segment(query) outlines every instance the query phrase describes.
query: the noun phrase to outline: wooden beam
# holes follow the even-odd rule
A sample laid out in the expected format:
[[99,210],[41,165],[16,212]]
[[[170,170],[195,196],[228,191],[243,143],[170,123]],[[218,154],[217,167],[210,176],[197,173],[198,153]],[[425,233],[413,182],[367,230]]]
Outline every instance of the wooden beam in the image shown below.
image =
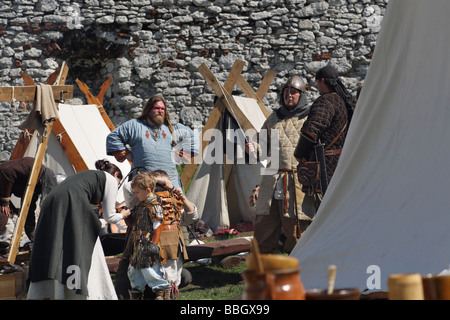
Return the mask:
[[60,73],[60,69],[59,67],[51,74],[50,74],[45,82],[47,84],[53,85],[57,80]]
[[22,204],[15,230],[13,239],[8,258],[9,263],[14,263],[18,252],[20,241],[24,227],[36,184],[42,164],[51,131],[54,121],[51,121],[46,124],[43,136],[42,141],[38,147],[36,156],[33,165],[31,175],[29,178],[26,190],[24,195]]
[[53,134],[56,136],[61,146],[68,158],[72,164],[76,172],[84,171],[89,169],[89,168],[82,157],[74,143],[71,138],[66,132],[66,130],[59,119],[54,123],[52,130]]
[[[32,135],[34,134],[34,130],[23,129],[19,136],[18,140],[10,156],[10,160],[20,158],[22,158],[31,140]],[[45,82],[47,84],[53,85],[57,79],[59,75],[61,69],[58,67],[47,79]],[[24,82],[26,86],[35,86],[35,81],[29,76],[22,71],[21,70],[20,75]],[[63,62],[63,66],[65,65]]]
[[[11,154],[10,159],[11,160],[15,159],[22,158],[31,140],[34,130],[28,129],[23,129],[19,136],[18,140]],[[29,76],[22,71],[20,71],[20,75],[24,82],[26,86],[35,86],[35,81]],[[47,79],[45,83],[52,85],[56,80],[60,71],[59,66]]]
[[106,93],[110,86],[113,79],[112,76],[101,85],[100,90],[97,96],[96,96],[101,105],[103,105],[103,100],[105,92]]
[[92,104],[99,105],[101,104],[99,100],[91,93],[89,88],[85,83],[81,81],[78,78],[75,80],[78,85],[80,89],[86,96],[88,104]]
[[[219,99],[214,106],[207,121],[204,126],[202,130],[202,140],[201,151],[199,155],[193,159],[193,163],[186,164],[180,177],[184,186],[187,187],[195,172],[201,159],[197,159],[200,157],[201,158],[205,149],[209,142],[203,135],[207,130],[216,128],[217,124],[223,113],[226,107],[223,102]],[[240,60],[236,60],[224,85],[226,91],[230,92],[235,88],[236,82],[240,75],[245,65],[245,62]],[[201,74],[206,65],[201,65],[198,70]]]
[[61,85],[65,84],[67,77],[69,69],[65,61],[62,64],[61,69],[56,80],[55,81],[56,85]]
[[245,65],[245,62],[241,60],[236,60],[224,85],[226,91],[230,92],[231,94],[237,82],[237,80],[241,75],[242,72]]
[[10,157],[10,160],[21,158],[22,158],[26,151],[33,135],[34,134],[34,130],[23,129],[19,136],[19,137],[13,150]]
[[[85,83],[78,79],[76,79],[76,83],[77,83],[80,89],[86,96],[88,103],[97,105],[100,113],[108,128],[112,131],[116,128],[115,127],[114,125],[107,114],[102,105],[103,97],[104,94],[109,87],[110,82],[112,81],[112,77],[111,77],[104,83],[103,83],[100,90],[100,94],[96,97],[91,93],[90,89]],[[101,100],[97,97],[101,95]]]
[[[199,245],[190,245],[186,247],[187,252],[188,256],[188,261],[195,261],[199,259],[219,257],[231,255],[240,253],[250,251],[251,247],[251,242],[243,238],[236,238],[234,239],[211,242]],[[121,258],[115,257],[106,257],[106,263],[108,267],[110,273],[116,274],[117,272]]]
[[[18,101],[34,101],[36,93],[36,86],[18,86],[14,87],[9,86],[5,87],[0,87],[0,102],[9,102],[13,100],[13,98]],[[56,100],[65,99],[73,99],[73,86],[69,85],[57,85],[52,87],[53,94]]]
[[26,75],[23,71],[19,71],[21,72],[19,73],[23,80],[26,86],[31,86],[35,85],[35,82],[30,76]]
[[[202,133],[206,132],[207,130],[216,128],[218,121],[222,115],[226,107],[224,103],[219,99],[216,103],[208,119],[203,128]],[[224,85],[225,91],[230,92],[233,90],[237,80],[239,78],[245,64],[244,61],[236,60]],[[198,70],[202,74],[209,74],[208,71],[209,70],[206,65],[201,65]],[[203,140],[202,151],[205,149],[209,142]]]
[[270,86],[274,79],[276,75],[276,72],[272,70],[268,70],[265,75],[256,93],[258,99],[262,101],[264,98],[270,87]]
[[251,242],[244,238],[229,239],[231,240],[217,241],[203,244],[195,245],[190,245],[186,247],[188,255],[188,261],[193,261],[204,258],[216,257],[226,255],[234,254],[251,250]]
[[231,94],[236,84],[240,87],[243,92],[247,97],[255,99],[266,118],[271,114],[271,111],[264,105],[262,101],[270,86],[276,74],[273,70],[268,70],[262,81],[261,85],[256,93],[241,75],[246,62],[240,60],[236,60],[223,87],[204,63],[197,69],[219,98],[214,107],[202,131],[202,143],[200,155],[193,159],[194,163],[187,164],[184,169],[181,178],[183,185],[187,187],[197,168],[199,162],[198,157],[202,156],[204,150],[209,143],[209,139],[205,139],[204,135],[207,130],[215,128],[225,109],[228,109],[231,113],[241,125],[244,131],[248,129],[254,129],[251,123],[245,115],[241,111],[232,97]]
[[248,129],[255,129],[249,120],[246,116],[240,109],[228,91],[226,91],[224,87],[215,77],[208,67],[204,64],[199,67],[199,71],[204,77],[207,82],[217,95],[222,101],[227,109],[234,117],[238,122],[244,131]]

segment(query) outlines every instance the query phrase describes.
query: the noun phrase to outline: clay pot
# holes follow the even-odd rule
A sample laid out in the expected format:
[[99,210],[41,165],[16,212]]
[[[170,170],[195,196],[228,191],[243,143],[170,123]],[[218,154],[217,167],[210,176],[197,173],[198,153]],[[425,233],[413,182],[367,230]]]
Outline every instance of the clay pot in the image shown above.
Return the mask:
[[332,293],[328,294],[326,289],[310,289],[306,290],[306,300],[360,300],[360,289],[354,288],[344,288],[342,289],[334,289]]
[[422,280],[422,276],[417,273],[407,273],[405,274],[393,274],[389,276],[388,281],[388,287],[389,291],[388,294],[389,300],[424,300],[424,294]]
[[450,300],[450,275],[430,275],[422,277],[422,281],[425,300]]
[[245,284],[242,299],[247,300],[305,300],[305,293],[304,288],[299,276],[300,270],[297,259],[285,256],[277,255],[270,255],[262,254],[261,259],[264,270],[263,273],[258,272],[257,264],[252,253],[248,255],[247,262],[247,268],[249,269],[242,274]]
[[427,300],[438,300],[437,292],[436,283],[435,279],[436,277],[432,275],[422,276],[422,283],[424,295],[424,299]]
[[[271,271],[275,270],[297,268],[298,266],[298,259],[287,256],[272,254],[260,254],[262,264],[265,271]],[[255,256],[253,253],[249,253],[246,260],[247,265],[247,269],[250,271],[257,272],[257,261]]]

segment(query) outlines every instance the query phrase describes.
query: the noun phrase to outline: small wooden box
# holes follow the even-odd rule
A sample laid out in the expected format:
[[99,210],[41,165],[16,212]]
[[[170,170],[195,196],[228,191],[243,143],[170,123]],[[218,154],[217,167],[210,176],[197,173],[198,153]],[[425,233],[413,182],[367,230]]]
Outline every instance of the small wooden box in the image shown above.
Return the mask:
[[7,300],[11,299],[15,299],[16,285],[16,281],[14,273],[10,273],[12,274],[6,274],[0,275],[0,299],[7,299]]
[[4,274],[0,275],[0,300],[15,300],[19,298],[24,292],[26,279],[25,276],[25,272],[13,272],[15,273]]

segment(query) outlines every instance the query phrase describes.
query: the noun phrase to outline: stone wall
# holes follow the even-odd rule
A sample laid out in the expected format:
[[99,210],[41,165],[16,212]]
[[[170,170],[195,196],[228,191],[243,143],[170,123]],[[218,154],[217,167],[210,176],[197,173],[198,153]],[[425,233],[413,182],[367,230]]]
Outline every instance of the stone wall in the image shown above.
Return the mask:
[[[114,81],[105,96],[104,107],[116,126],[139,114],[144,103],[151,95],[160,94],[167,100],[172,118],[190,126],[199,121],[205,123],[213,105],[214,93],[196,69],[205,62],[220,81],[225,81],[235,60],[246,60],[243,76],[256,91],[268,69],[278,72],[263,102],[270,108],[277,106],[278,91],[291,74],[298,74],[305,78],[311,87],[308,94],[311,102],[318,96],[313,81],[315,71],[329,63],[337,67],[350,91],[354,94],[359,83],[363,81],[370,63],[380,25],[388,0],[257,0],[133,0],[129,1],[95,0],[76,1],[64,0],[16,0],[12,1],[0,1],[0,86],[24,85],[19,73],[23,71],[37,81],[44,81],[65,60],[70,68],[67,84],[75,84],[75,103],[85,103],[85,97],[76,86],[75,78],[85,82],[96,96],[102,83],[112,76]],[[25,110],[3,102],[0,106],[0,151],[5,158],[12,150],[20,133],[17,127],[27,114]]]

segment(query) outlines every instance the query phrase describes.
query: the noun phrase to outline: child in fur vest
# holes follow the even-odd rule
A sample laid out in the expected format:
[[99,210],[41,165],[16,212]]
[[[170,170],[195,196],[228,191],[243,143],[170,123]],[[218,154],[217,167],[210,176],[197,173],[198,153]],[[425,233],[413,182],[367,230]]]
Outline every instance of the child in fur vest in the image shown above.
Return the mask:
[[162,229],[163,213],[163,209],[154,192],[156,181],[151,175],[140,173],[133,180],[131,186],[135,195],[140,202],[132,212],[131,221],[132,219],[132,229],[130,245],[131,252],[130,263],[128,269],[128,275],[132,289],[130,293],[131,299],[142,299],[146,284],[151,287],[156,296],[156,300],[164,300],[164,291],[169,288],[169,284],[164,277],[164,272],[162,264],[165,263],[165,259],[161,252],[160,243],[160,238]]

